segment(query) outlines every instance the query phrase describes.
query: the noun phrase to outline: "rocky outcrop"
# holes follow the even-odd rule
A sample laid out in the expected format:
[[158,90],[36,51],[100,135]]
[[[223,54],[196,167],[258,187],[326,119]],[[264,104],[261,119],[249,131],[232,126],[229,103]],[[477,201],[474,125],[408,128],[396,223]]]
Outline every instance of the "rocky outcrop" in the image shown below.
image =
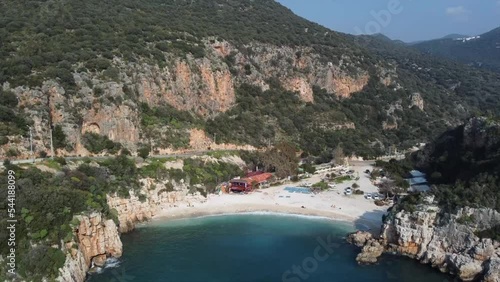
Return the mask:
[[407,256],[433,266],[444,272],[455,275],[464,281],[473,281],[477,280],[490,281],[499,281],[500,263],[500,243],[487,238],[481,239],[475,235],[475,231],[488,229],[500,223],[500,213],[490,209],[476,209],[466,208],[462,209],[456,214],[439,213],[439,208],[430,204],[420,205],[417,211],[411,213],[403,211],[389,215],[383,227],[380,238],[371,239],[366,233],[351,234],[350,241],[358,246],[362,246],[362,252],[356,260],[363,263],[371,263],[376,262],[376,258],[381,255],[383,251]]
[[108,258],[112,257],[117,258],[121,257],[122,253],[122,243],[119,236],[118,229],[113,220],[109,220],[103,219],[101,213],[93,213],[88,216],[78,216],[79,223],[75,230],[75,234],[78,240],[78,247],[75,249],[76,242],[71,242],[66,244],[64,249],[67,253],[65,264],[60,270],[58,281],[63,282],[77,282],[84,281],[88,271],[91,267],[98,266],[103,266]]
[[165,208],[169,208],[182,205],[186,205],[190,206],[196,203],[202,202],[206,199],[198,193],[193,195],[188,193],[188,190],[182,179],[180,183],[173,182],[169,180],[159,181],[150,178],[140,179],[142,187],[141,191],[137,193],[130,191],[130,198],[124,198],[108,195],[107,200],[110,209],[115,210],[118,216],[119,226],[119,231],[125,233],[134,229],[136,224],[150,219],[160,211]]
[[378,240],[374,239],[371,233],[358,231],[349,235],[347,239],[350,243],[362,248],[362,251],[356,256],[356,261],[361,264],[369,264],[376,263],[378,259],[383,253],[385,249],[384,247]]
[[[59,271],[60,272],[57,281],[62,282],[75,282],[84,281],[86,277],[89,267],[86,262],[83,254],[80,249],[69,249],[69,253],[67,255],[66,260],[63,266]],[[71,246],[68,247],[71,248]]]
[[500,282],[500,259],[496,258],[491,258],[487,263],[485,267],[485,271],[484,280],[486,282]]
[[116,224],[111,220],[103,220],[101,214],[95,213],[88,216],[80,216],[80,223],[77,232],[78,239],[86,264],[90,266],[103,266],[108,257],[113,257],[117,258],[122,256],[122,245]]
[[[2,85],[3,89],[13,92],[19,99],[19,107],[33,123],[33,135],[35,152],[45,151],[50,152],[50,127],[60,125],[67,137],[66,148],[58,149],[60,155],[90,155],[82,144],[83,133],[90,132],[101,134],[121,144],[132,152],[136,151],[145,134],[146,128],[141,124],[140,105],[145,103],[152,107],[167,104],[178,110],[191,112],[201,118],[212,118],[232,108],[236,102],[235,88],[244,83],[258,86],[264,90],[269,89],[270,78],[279,82],[283,88],[297,93],[303,102],[314,103],[313,87],[323,88],[332,95],[344,98],[348,98],[365,87],[372,76],[357,62],[343,55],[339,60],[331,61],[321,56],[312,47],[288,46],[280,46],[255,42],[244,46],[235,46],[228,42],[212,39],[203,40],[205,57],[194,57],[190,54],[181,57],[167,52],[163,53],[165,60],[161,65],[155,65],[145,61],[128,62],[120,58],[114,58],[109,72],[103,73],[80,70],[72,73],[75,83],[71,89],[56,80],[48,80],[35,87],[11,87],[9,83]],[[22,136],[7,136],[10,143],[0,147],[0,156],[4,156],[9,148],[15,147],[19,149],[19,158],[29,158],[29,140]],[[392,74],[395,70],[387,70],[381,67],[377,67],[381,82],[391,84],[397,77]],[[158,151],[170,149],[168,143],[162,144],[162,132],[159,128],[152,143],[163,145],[155,147]]]
[[192,129],[188,132],[190,133],[190,138],[189,145],[191,149],[196,150],[239,150],[254,151],[258,149],[250,145],[239,145],[224,143],[216,143],[215,141],[216,135],[212,138],[208,137],[205,131],[201,129]]
[[422,112],[424,109],[424,101],[420,93],[413,93],[410,97],[410,108],[413,107],[415,107],[421,110]]

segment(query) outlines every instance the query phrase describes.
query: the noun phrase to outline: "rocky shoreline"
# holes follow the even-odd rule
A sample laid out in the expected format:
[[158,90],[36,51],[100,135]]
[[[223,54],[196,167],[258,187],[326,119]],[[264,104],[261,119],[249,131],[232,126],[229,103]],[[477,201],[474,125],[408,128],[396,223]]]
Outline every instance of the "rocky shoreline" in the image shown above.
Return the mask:
[[182,203],[187,204],[204,201],[202,195],[188,195],[188,191],[183,183],[175,183],[175,191],[167,190],[166,182],[159,182],[149,178],[139,180],[143,187],[139,194],[144,195],[146,199],[141,201],[140,197],[132,192],[129,198],[123,198],[108,195],[107,200],[109,207],[117,217],[118,225],[111,219],[105,219],[101,213],[95,213],[76,217],[79,223],[74,229],[74,233],[79,243],[73,242],[65,244],[64,249],[67,253],[65,265],[59,270],[60,274],[57,281],[62,282],[83,282],[91,269],[95,267],[103,267],[109,258],[120,258],[124,249],[119,235],[134,230],[136,224],[149,220],[163,208]]
[[[474,231],[487,229],[500,222],[500,213],[490,209],[479,209],[465,208],[452,215],[444,213],[442,215],[437,207],[428,204],[420,206],[418,211],[412,212],[401,211],[389,215],[383,226],[381,235],[376,237],[369,233],[360,231],[350,234],[346,240],[362,249],[356,260],[361,264],[369,264],[376,263],[379,257],[384,253],[388,253],[406,256],[415,259],[424,264],[428,264],[444,273],[448,273],[457,277],[462,281],[500,282],[500,242],[489,239],[481,239],[475,235]],[[459,220],[465,216],[474,218],[474,222],[464,224]]]

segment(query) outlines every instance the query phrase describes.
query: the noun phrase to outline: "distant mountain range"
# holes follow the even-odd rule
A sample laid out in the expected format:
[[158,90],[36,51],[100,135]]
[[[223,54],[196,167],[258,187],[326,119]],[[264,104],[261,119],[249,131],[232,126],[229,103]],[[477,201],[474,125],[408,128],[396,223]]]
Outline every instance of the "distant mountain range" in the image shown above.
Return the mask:
[[500,27],[478,36],[467,36],[455,34],[451,34],[440,39],[413,43],[410,45],[428,54],[454,60],[473,66],[492,70],[500,73]]

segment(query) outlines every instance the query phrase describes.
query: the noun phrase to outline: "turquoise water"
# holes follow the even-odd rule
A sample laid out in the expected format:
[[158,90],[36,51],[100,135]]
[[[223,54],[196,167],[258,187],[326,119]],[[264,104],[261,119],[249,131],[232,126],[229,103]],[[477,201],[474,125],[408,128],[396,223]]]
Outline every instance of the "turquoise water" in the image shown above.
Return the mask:
[[162,222],[154,222],[142,227],[131,233],[122,236],[124,247],[124,255],[114,267],[105,268],[101,273],[90,275],[89,282],[111,281],[124,282],[128,281],[213,282],[294,282],[371,281],[375,282],[382,281],[434,282],[453,281],[448,277],[429,267],[401,257],[384,256],[378,265],[366,266],[359,266],[355,261],[358,249],[346,243],[343,237],[353,230],[349,224],[314,218],[264,214],[246,214],[205,217]]

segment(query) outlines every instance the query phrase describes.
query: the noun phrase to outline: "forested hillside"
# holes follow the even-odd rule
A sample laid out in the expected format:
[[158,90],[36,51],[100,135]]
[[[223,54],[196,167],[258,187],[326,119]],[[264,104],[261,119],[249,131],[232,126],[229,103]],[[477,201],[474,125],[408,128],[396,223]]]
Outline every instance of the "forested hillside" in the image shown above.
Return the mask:
[[473,118],[463,125],[444,133],[423,150],[412,155],[411,160],[415,166],[428,174],[430,182],[437,186],[433,191],[442,206],[449,212],[459,207],[488,207],[500,211],[500,121],[484,118]]
[[335,32],[301,18],[276,2],[269,0],[241,1],[230,0],[192,1],[155,0],[135,1],[55,1],[26,0],[0,3],[0,98],[7,102],[0,107],[0,155],[11,158],[29,157],[28,126],[33,128],[35,155],[43,156],[50,152],[50,128],[53,129],[56,154],[64,155],[114,154],[124,147],[132,152],[149,147],[153,153],[194,148],[202,131],[204,145],[195,149],[206,149],[222,143],[263,147],[284,140],[292,141],[309,153],[329,155],[339,144],[349,154],[371,157],[385,153],[391,145],[404,149],[426,141],[475,113],[499,114],[499,75],[432,58],[399,44],[395,44],[376,37],[356,37]]
[[413,45],[411,45],[425,53],[440,57],[451,59],[480,68],[494,70],[492,71],[500,72],[500,27],[478,36],[462,36],[459,38],[445,38],[421,42]]

